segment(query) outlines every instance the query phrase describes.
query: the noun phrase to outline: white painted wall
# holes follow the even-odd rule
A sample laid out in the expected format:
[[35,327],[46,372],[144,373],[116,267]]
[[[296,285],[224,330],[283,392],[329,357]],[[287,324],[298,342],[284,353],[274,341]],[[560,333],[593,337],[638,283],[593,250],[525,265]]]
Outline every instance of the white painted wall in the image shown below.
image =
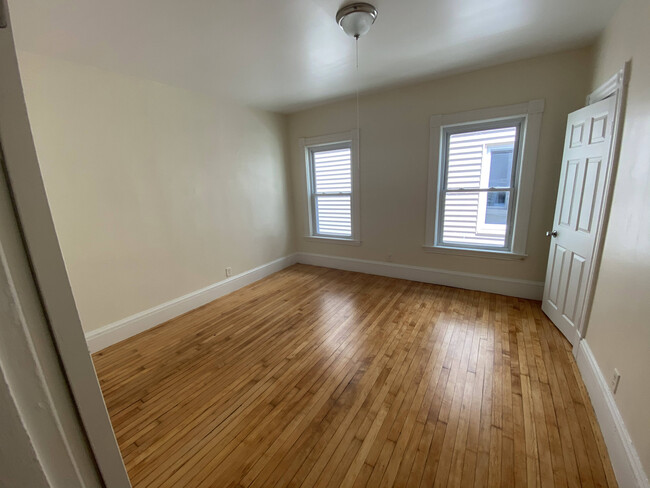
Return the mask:
[[34,139],[52,213],[85,331],[90,331],[225,279],[226,265],[237,274],[293,252],[289,187],[285,159],[286,117],[256,110],[226,101],[218,101],[177,88],[19,50],[19,62]]
[[[303,156],[298,145],[298,138],[324,135],[350,129],[357,123],[354,100],[341,101],[289,115],[289,135],[294,191],[297,249],[304,252],[385,262],[389,253],[395,263],[526,280],[543,281],[549,244],[543,233],[551,225],[559,176],[567,113],[583,106],[591,78],[591,50],[579,49],[536,58],[367,95],[361,97],[360,167],[361,197],[361,247],[307,241],[307,207]],[[546,99],[536,173],[527,250],[529,257],[521,261],[506,261],[484,258],[426,253],[422,248],[424,241],[430,116],[526,102],[535,99]]]
[[616,72],[627,59],[633,59],[620,156],[611,210],[591,316],[588,325],[586,339],[605,378],[609,380],[615,367],[620,372],[621,378],[617,392],[614,397],[646,472],[650,474],[650,415],[647,408],[650,403],[650,302],[650,114],[650,58],[648,54],[650,43],[650,3],[646,0],[627,0],[606,29],[597,46],[593,84],[594,89]]

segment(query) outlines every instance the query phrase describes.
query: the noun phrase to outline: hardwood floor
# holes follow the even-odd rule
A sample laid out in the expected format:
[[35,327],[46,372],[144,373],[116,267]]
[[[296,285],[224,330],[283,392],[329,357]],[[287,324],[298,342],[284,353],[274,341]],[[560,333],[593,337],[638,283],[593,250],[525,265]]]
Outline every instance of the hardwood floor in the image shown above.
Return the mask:
[[205,306],[95,354],[93,358],[125,463],[134,487],[278,487],[501,486],[617,486],[608,455],[586,391],[567,342],[542,313],[538,302],[472,291],[302,265],[295,265]]

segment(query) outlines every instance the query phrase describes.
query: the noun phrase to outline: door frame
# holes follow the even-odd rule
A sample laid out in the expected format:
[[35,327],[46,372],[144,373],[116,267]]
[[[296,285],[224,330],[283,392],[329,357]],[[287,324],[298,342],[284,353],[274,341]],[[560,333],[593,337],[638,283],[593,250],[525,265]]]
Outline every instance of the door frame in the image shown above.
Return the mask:
[[577,329],[578,338],[573,348],[573,355],[577,356],[580,342],[586,336],[600,265],[610,211],[613,192],[620,151],[627,93],[631,70],[631,60],[627,60],[620,69],[605,82],[587,96],[586,101],[587,106],[613,96],[616,97],[615,109],[612,132],[612,140],[609,155],[610,162],[605,177],[604,193],[601,205],[601,217],[597,225],[591,266],[587,278],[580,322]]
[[[44,351],[33,351],[33,360],[43,364],[45,352],[58,356],[58,365],[69,390],[78,417],[73,429],[84,434],[104,486],[111,488],[129,488],[130,484],[114,433],[87,345],[51,214],[30,127],[11,26],[11,17],[3,0],[0,9],[4,14],[4,25],[0,27],[0,133],[4,157],[3,170],[11,200],[16,224],[38,298],[38,304],[47,325],[52,344]],[[57,403],[51,399],[42,406],[57,410]],[[13,372],[20,367],[13,360],[6,364]],[[47,456],[55,460],[60,453],[47,451]],[[30,298],[17,293],[16,298],[20,300]]]

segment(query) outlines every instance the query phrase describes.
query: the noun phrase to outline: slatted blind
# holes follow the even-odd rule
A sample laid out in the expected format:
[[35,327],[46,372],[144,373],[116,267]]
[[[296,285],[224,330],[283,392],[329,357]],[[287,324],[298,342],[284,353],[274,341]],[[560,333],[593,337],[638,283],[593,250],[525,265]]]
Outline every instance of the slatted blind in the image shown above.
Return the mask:
[[351,150],[350,146],[344,147],[337,146],[337,148],[321,149],[315,148],[310,150],[312,171],[312,207],[314,212],[313,216],[316,234],[324,236],[352,237],[351,208],[352,175],[351,164]]
[[[490,224],[491,202],[498,200],[497,195],[505,200],[503,211],[507,213],[510,193],[510,173],[506,177],[506,184],[493,176],[501,176],[501,173],[491,175],[490,147],[498,147],[502,151],[509,151],[511,159],[518,133],[516,126],[450,134],[446,159],[446,180],[442,189],[444,206],[443,212],[442,239],[443,244],[460,244],[473,247],[504,247],[507,234],[507,224]],[[503,191],[489,191],[494,186],[503,187]],[[491,199],[489,194],[496,194]]]

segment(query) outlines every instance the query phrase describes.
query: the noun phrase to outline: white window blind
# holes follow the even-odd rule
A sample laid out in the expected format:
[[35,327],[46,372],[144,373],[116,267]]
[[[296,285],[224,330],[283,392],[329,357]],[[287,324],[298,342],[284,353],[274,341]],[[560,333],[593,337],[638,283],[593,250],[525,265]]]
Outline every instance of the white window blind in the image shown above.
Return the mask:
[[350,144],[338,144],[319,148],[309,148],[311,170],[312,223],[315,235],[324,236],[343,237],[347,238],[352,236],[352,175],[351,152]]
[[518,142],[519,123],[492,128],[487,124],[483,127],[475,125],[471,130],[458,128],[445,134],[446,140],[446,151],[444,161],[443,183],[440,188],[442,205],[439,226],[439,244],[446,246],[477,248],[495,248],[508,249],[510,245],[510,235],[513,211],[510,207],[515,190],[515,165]]

